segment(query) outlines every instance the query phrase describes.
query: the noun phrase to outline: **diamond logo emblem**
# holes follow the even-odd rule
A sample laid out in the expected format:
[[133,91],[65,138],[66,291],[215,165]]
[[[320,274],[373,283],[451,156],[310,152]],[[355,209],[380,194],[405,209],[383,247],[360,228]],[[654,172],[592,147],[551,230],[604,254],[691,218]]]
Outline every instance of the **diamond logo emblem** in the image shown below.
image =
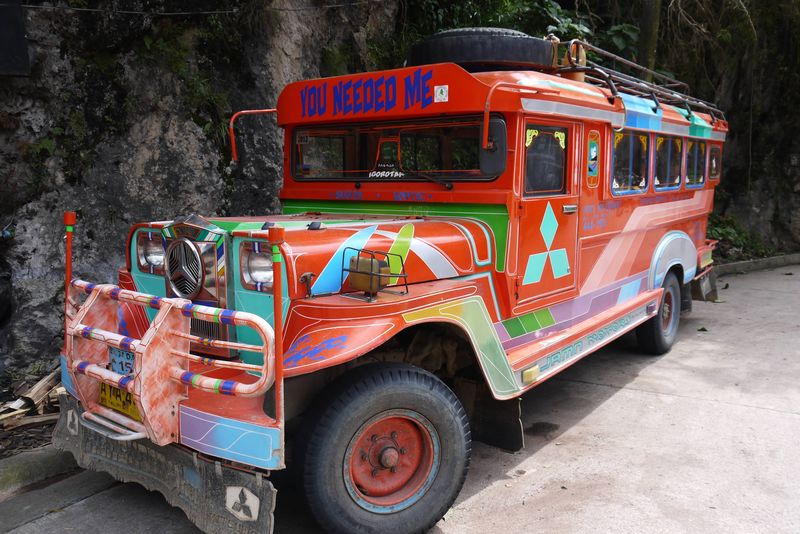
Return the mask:
[[226,507],[231,514],[241,521],[257,521],[260,504],[260,500],[256,495],[246,488],[241,486],[228,486],[226,489],[226,500],[225,498]]
[[558,229],[558,222],[553,211],[551,204],[548,202],[543,219],[540,225],[540,231],[545,243],[545,245],[548,251],[550,250],[555,236]]
[[562,278],[570,273],[568,254],[565,248],[551,250],[559,226],[550,202],[548,202],[539,228],[546,247],[547,251],[533,254],[529,256],[523,279],[523,285],[533,284],[541,281],[544,270],[549,260],[552,273],[554,279]]

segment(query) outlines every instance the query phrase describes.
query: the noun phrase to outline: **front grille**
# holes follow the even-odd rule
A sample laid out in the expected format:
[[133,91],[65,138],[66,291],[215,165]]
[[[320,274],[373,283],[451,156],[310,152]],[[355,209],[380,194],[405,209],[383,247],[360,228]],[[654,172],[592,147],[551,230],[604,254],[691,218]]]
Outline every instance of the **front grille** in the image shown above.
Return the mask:
[[222,339],[221,334],[221,328],[220,324],[193,318],[191,318],[190,329],[190,334],[203,338]]
[[202,288],[204,273],[203,263],[196,246],[189,239],[182,238],[172,242],[166,250],[166,275],[172,290],[178,297],[190,299],[196,296]]

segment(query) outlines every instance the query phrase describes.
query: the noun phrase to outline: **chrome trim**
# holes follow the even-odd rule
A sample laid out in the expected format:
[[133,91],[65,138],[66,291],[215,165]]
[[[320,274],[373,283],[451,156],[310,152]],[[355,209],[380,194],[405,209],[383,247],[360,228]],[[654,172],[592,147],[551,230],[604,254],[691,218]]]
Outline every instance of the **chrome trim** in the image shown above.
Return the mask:
[[191,299],[198,295],[202,288],[205,275],[204,264],[196,245],[187,238],[180,238],[173,241],[167,248],[165,260],[165,269],[167,280],[173,292],[181,298]]

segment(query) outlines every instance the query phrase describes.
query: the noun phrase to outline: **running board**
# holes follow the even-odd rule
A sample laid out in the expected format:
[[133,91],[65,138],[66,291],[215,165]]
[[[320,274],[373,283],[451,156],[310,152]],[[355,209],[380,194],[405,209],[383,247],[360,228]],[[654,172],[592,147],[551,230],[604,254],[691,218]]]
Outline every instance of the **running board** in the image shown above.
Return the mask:
[[514,349],[507,354],[519,386],[523,391],[531,388],[570,366],[584,357],[636,327],[656,314],[663,291],[660,287],[641,294],[622,305],[613,308],[555,334]]

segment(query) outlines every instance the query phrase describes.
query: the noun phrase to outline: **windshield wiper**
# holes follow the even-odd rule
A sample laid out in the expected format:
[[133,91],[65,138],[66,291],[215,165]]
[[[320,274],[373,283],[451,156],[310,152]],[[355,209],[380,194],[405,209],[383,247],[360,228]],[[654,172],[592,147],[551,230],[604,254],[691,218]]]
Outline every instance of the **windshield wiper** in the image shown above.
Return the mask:
[[413,172],[410,176],[417,176],[425,179],[431,182],[436,183],[445,187],[448,191],[453,189],[453,185],[450,181],[430,175],[425,173],[417,172]]

